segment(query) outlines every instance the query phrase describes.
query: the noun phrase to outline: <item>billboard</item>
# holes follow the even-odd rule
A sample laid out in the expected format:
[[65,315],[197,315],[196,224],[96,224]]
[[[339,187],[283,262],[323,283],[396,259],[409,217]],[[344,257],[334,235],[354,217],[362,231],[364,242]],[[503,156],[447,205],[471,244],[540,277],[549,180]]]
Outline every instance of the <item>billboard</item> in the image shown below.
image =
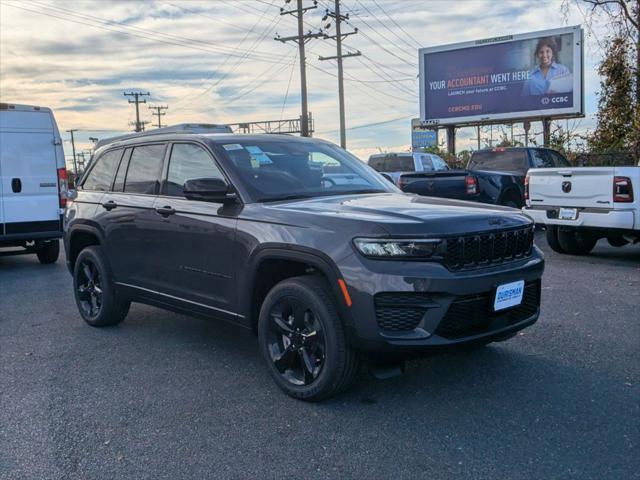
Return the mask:
[[456,125],[504,120],[518,120],[530,118],[582,116],[583,112],[583,34],[580,26],[569,27],[442,46],[419,49],[421,120],[430,124]]
[[420,121],[420,119],[412,119],[412,150],[417,151],[423,150],[425,148],[438,146],[438,132],[431,127],[424,126]]

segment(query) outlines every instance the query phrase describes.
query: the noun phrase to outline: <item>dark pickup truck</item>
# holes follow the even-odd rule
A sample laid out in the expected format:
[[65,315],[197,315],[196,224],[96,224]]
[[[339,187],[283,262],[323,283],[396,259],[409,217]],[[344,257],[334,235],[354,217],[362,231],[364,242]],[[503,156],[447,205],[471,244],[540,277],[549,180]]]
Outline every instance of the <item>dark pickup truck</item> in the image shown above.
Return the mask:
[[[499,148],[478,150],[472,154],[467,169],[453,170],[439,162],[432,162],[433,168],[425,168],[425,162],[419,157],[431,154],[410,153],[386,154],[383,160],[381,155],[372,156],[369,161],[370,166],[392,179],[396,185],[405,192],[428,196],[458,199],[519,208],[524,205],[524,179],[529,168],[553,168],[570,166],[566,158],[556,151],[545,148]],[[399,165],[404,167],[401,172],[396,170]]]

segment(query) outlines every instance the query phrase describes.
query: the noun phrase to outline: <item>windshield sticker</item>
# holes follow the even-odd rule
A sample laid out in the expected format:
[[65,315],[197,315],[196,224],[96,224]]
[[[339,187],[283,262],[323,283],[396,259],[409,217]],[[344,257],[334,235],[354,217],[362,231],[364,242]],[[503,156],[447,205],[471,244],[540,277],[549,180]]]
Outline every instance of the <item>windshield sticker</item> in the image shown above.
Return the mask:
[[238,150],[242,150],[243,148],[243,146],[239,144],[226,144],[222,146],[224,147],[223,148],[228,151]]
[[272,160],[269,157],[260,147],[256,146],[247,146],[246,149],[251,155],[252,159],[252,165],[255,161],[258,165],[254,165],[254,169],[260,165],[269,165],[273,164]]

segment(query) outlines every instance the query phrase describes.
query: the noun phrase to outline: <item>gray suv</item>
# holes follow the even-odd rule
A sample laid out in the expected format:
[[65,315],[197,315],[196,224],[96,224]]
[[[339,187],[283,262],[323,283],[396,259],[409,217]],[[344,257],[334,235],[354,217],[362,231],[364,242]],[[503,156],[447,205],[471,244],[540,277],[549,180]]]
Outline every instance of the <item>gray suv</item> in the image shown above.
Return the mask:
[[442,350],[505,340],[538,319],[544,259],[533,243],[533,222],[512,209],[404,194],[368,166],[335,145],[321,140],[275,135],[183,134],[139,135],[100,147],[64,215],[64,242],[78,309],[89,326],[116,325],[126,317],[132,300],[188,314],[232,322],[255,331],[266,365],[278,386],[295,398],[314,401],[327,398],[350,386],[363,356],[378,363]]

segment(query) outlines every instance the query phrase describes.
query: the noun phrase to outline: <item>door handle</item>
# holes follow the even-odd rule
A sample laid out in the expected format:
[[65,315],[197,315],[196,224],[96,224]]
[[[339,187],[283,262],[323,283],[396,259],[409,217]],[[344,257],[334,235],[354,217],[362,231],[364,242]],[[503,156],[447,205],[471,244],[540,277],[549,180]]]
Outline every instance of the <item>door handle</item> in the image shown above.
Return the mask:
[[110,200],[102,204],[102,207],[106,209],[107,211],[111,211],[113,209],[117,207],[117,203],[112,200]]
[[22,189],[21,179],[19,178],[13,178],[11,181],[12,191],[15,193],[20,193]]
[[156,208],[156,212],[162,216],[167,217],[176,213],[175,209],[174,209],[170,206],[164,206],[166,207],[162,207]]

